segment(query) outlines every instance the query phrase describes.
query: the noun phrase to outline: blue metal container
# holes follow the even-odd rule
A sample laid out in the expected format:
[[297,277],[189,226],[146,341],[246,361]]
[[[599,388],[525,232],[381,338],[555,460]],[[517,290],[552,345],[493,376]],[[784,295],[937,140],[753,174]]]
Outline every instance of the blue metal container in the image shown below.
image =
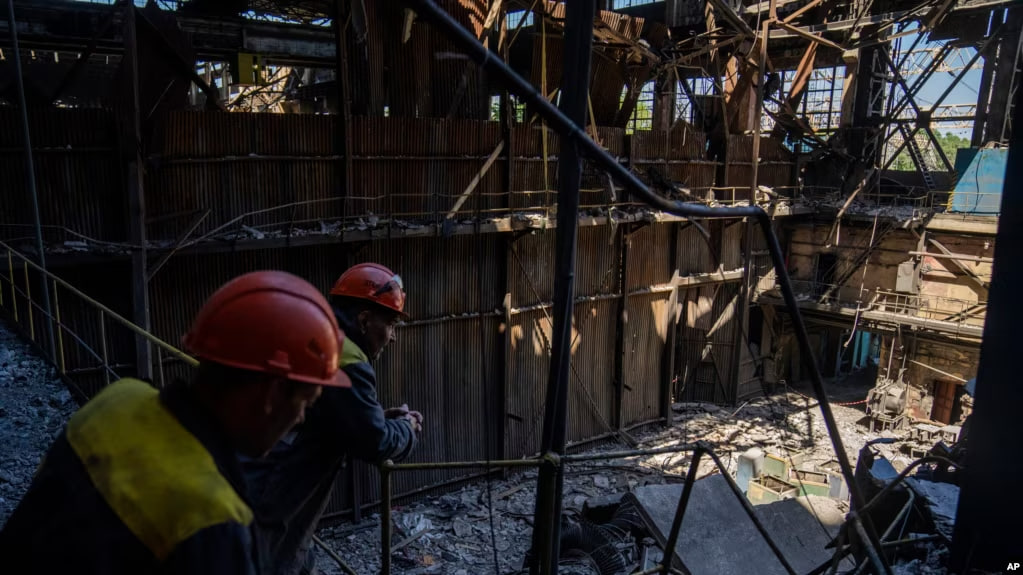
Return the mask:
[[1007,165],[1008,149],[984,149],[966,148],[957,150],[955,165],[958,178],[949,201],[949,211],[958,213],[987,214],[993,215],[1000,213],[1001,197]]

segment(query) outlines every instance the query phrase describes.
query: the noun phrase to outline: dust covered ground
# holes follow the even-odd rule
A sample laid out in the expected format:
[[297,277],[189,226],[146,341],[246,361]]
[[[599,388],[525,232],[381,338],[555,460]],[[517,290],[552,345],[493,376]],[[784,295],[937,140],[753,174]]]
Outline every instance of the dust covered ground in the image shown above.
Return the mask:
[[[426,498],[394,509],[393,572],[412,574],[445,573],[464,575],[479,573],[516,573],[522,571],[522,561],[530,545],[537,473],[532,470],[490,483],[498,566],[495,570],[486,483],[481,480],[450,493]],[[805,465],[816,465],[835,459],[818,405],[808,388],[796,388],[767,397],[760,397],[735,407],[721,407],[709,404],[675,404],[675,424],[669,428],[658,426],[634,436],[641,448],[656,448],[703,440],[709,443],[734,475],[738,455],[753,446],[779,453],[790,453]],[[690,458],[682,454],[665,454],[570,466],[565,483],[565,510],[579,512],[587,500],[624,492],[643,485],[683,481]],[[874,381],[874,373],[864,372],[828,386],[829,396],[848,455],[855,466],[857,453],[864,443],[879,436],[858,423],[865,418],[863,400]],[[373,514],[358,524],[347,523],[319,530],[320,537],[360,574],[380,571],[380,516]],[[319,569],[331,575],[343,572],[325,552],[317,548]],[[583,559],[565,561],[563,570],[570,573],[598,573]],[[897,451],[897,447],[882,446],[898,468],[912,461]],[[698,478],[718,471],[707,458],[699,464]],[[586,452],[622,450],[630,446],[610,442]],[[648,566],[661,558],[658,547],[651,545]],[[911,568],[901,573],[938,573],[930,570]]]
[[0,446],[0,525],[4,524],[27,490],[40,460],[77,406],[66,386],[56,375],[56,371],[4,323],[0,320]]
[[[489,490],[493,506],[493,534],[499,567],[495,570],[486,481],[477,481],[459,489],[394,507],[393,573],[442,573],[460,575],[519,572],[531,539],[536,471],[527,471],[491,481]],[[703,404],[675,404],[675,422],[669,429],[659,425],[632,436],[641,448],[666,447],[701,440],[710,443],[733,474],[738,454],[754,446],[794,454],[805,465],[819,464],[835,458],[818,407],[808,388],[796,388],[729,408]],[[78,406],[53,369],[21,338],[0,321],[0,475],[0,525],[4,524],[26,491],[43,454]],[[581,511],[586,501],[624,492],[643,485],[682,481],[688,467],[688,457],[679,453],[571,465],[566,477],[564,502],[568,513]],[[380,517],[374,513],[358,524],[342,523],[319,530],[320,537],[360,574],[377,573],[380,567]],[[841,405],[862,400],[873,383],[873,373],[861,373],[827,387],[847,452],[854,463],[859,447],[878,436],[859,423],[864,417],[863,404]],[[903,561],[895,567],[900,575],[943,575],[944,550],[937,547],[929,558]],[[594,568],[582,558],[563,562],[564,573],[597,573]],[[316,548],[319,569],[330,575],[342,572],[323,550]],[[898,451],[898,445],[880,447],[898,469],[911,461]],[[648,566],[660,559],[660,550],[649,540],[637,547],[647,549]],[[613,451],[630,447],[623,443],[609,442],[590,448],[588,452]],[[700,477],[716,472],[711,462],[703,461],[698,472]],[[639,564],[638,554],[630,557]]]

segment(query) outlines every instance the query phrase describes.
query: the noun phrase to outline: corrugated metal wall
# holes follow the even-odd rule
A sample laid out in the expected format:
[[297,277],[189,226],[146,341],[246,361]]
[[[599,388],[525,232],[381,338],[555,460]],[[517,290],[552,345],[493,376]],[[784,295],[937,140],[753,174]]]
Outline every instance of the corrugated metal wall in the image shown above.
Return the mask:
[[[44,238],[48,241],[79,241],[83,238],[64,233],[59,228],[64,227],[93,239],[117,242],[125,241],[126,233],[124,211],[124,176],[118,162],[116,123],[113,114],[104,110],[32,109],[29,113],[29,127],[31,132],[41,221],[44,226]],[[0,194],[0,236],[6,240],[34,237],[33,216],[25,169],[25,153],[20,111],[10,107],[0,107]]]
[[[486,429],[491,433],[491,456],[520,457],[538,450],[549,364],[550,312],[554,274],[555,232],[550,229],[515,238],[502,234],[392,240],[172,256],[149,284],[153,333],[176,344],[205,298],[230,278],[255,269],[285,269],[306,278],[325,291],[348,265],[375,260],[400,271],[410,292],[411,323],[400,330],[397,344],[378,363],[384,404],[407,402],[426,413],[431,426],[416,461],[484,458]],[[424,214],[427,220],[445,213],[503,136],[496,122],[393,117],[353,118],[354,193],[344,201],[339,192],[339,158],[334,156],[335,117],[184,113],[171,113],[156,133],[145,179],[150,238],[166,240],[178,237],[197,215],[209,210],[196,235],[242,223],[255,227],[288,221],[301,222],[365,215]],[[570,441],[580,441],[661,417],[662,390],[674,379],[676,394],[718,401],[734,401],[736,390],[718,392],[729,376],[734,321],[717,321],[735,312],[736,282],[672,290],[672,278],[738,268],[743,226],[704,221],[712,235],[709,244],[695,227],[685,222],[584,227],[579,232],[572,378],[570,384]],[[475,210],[549,209],[555,203],[558,145],[554,136],[547,142],[549,193],[544,194],[541,129],[522,125],[514,128],[509,145],[461,211],[467,217]],[[51,214],[69,227],[123,242],[122,187],[115,159],[72,166],[71,186],[50,186],[51,203],[86,201],[80,209]],[[668,133],[627,135],[619,128],[598,128],[601,144],[637,169],[660,165],[674,181],[712,183],[714,164],[696,161],[705,156],[705,136],[682,125]],[[107,114],[77,110],[40,130],[42,146],[112,145],[115,139]],[[123,313],[130,300],[128,261],[122,259],[98,272],[94,264],[62,269],[57,273]],[[98,346],[98,325],[86,307],[61,295],[64,321],[86,341]],[[408,494],[461,477],[456,471],[400,474],[395,493]],[[611,199],[602,174],[586,172],[582,204],[606,205]],[[133,360],[131,336],[107,325],[111,359],[129,366]],[[374,469],[357,467],[359,502],[372,502],[378,493]],[[340,485],[330,511],[335,514],[353,506],[348,491]],[[90,394],[105,382],[101,372],[75,377]],[[21,160],[7,131],[1,160],[10,164]],[[87,368],[96,365],[80,351],[67,354],[68,365]],[[188,376],[185,366],[171,364],[165,377]],[[504,294],[511,293],[511,322],[504,325]],[[620,365],[623,385],[622,405],[617,405],[615,385]],[[510,194],[503,186],[509,152],[512,158]],[[668,342],[676,342],[673,373],[666,358]],[[629,244],[624,286],[621,265],[626,236]],[[707,362],[699,362],[705,340],[714,348]],[[676,327],[672,304],[676,296],[682,311]],[[701,319],[687,317],[702,304],[706,309]],[[99,191],[88,183],[116,183]],[[477,253],[484,253],[481,279]],[[617,330],[621,311],[624,331]]]

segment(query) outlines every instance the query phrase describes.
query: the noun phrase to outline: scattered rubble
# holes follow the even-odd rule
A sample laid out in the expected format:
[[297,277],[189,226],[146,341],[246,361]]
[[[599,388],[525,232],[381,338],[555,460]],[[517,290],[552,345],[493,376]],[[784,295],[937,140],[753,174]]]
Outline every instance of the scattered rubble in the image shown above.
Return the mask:
[[[793,391],[755,399],[733,409],[702,403],[675,403],[676,423],[669,429],[657,429],[635,436],[643,448],[665,447],[701,440],[708,441],[734,476],[740,453],[757,446],[768,452],[789,454],[798,467],[822,466],[835,459],[816,401]],[[394,509],[393,564],[395,573],[488,573],[494,571],[485,483],[477,482],[452,493],[426,498]],[[570,467],[565,480],[564,505],[569,516],[577,516],[596,501],[647,485],[682,482],[690,460],[687,454],[660,454]],[[502,573],[521,573],[523,558],[530,546],[536,478],[535,470],[492,482],[495,539]],[[320,530],[319,536],[358,573],[373,573],[380,568],[380,541],[379,516],[374,514],[358,525],[344,524]],[[855,461],[859,449],[866,441],[880,437],[858,423],[865,418],[863,405],[845,406],[832,404],[850,458]],[[851,382],[849,386],[833,385],[836,402],[865,397],[869,384]],[[568,573],[599,573],[595,567],[583,558],[564,565]],[[318,548],[318,567],[326,574],[342,573],[334,561]],[[661,550],[650,540],[645,548],[649,566],[661,558]],[[698,478],[718,472],[706,457],[700,464]],[[904,466],[911,462],[890,445],[882,445]],[[605,445],[590,452],[623,449],[622,445]]]
[[[742,454],[754,447],[789,463],[792,468],[827,470],[835,457],[815,400],[792,389],[772,396],[753,399],[735,408],[701,403],[675,403],[675,425],[649,430],[634,437],[642,448],[668,447],[701,440],[710,444],[734,477]],[[0,325],[0,439],[6,448],[0,454],[0,526],[5,522],[24,494],[47,447],[60,432],[77,404],[53,369],[6,326]],[[439,573],[464,574],[494,572],[486,482],[478,481],[456,491],[428,497],[393,508],[393,572],[413,574]],[[596,509],[617,504],[623,494],[644,486],[681,483],[689,466],[689,454],[673,453],[573,464],[567,472],[564,489],[566,532],[585,531]],[[489,487],[493,505],[493,539],[496,544],[500,573],[520,573],[531,542],[536,472],[531,470],[492,480]],[[829,385],[834,413],[849,457],[855,463],[860,447],[875,439],[889,438],[892,443],[874,443],[871,448],[900,471],[911,462],[922,441],[919,430],[868,432],[862,399],[868,390],[861,381]],[[347,523],[321,529],[319,536],[360,574],[380,570],[379,515],[373,515],[358,524]],[[897,563],[894,571],[901,575],[943,575],[948,548],[940,542],[929,542]],[[940,532],[948,533],[953,522],[958,489],[949,484],[914,480],[915,487],[930,494],[928,504]],[[663,555],[651,537],[637,541],[624,531],[615,539],[615,562],[621,556],[633,565],[654,565]],[[563,572],[573,574],[600,573],[590,556],[578,553],[563,560]],[[336,563],[321,549],[316,548],[318,565],[324,574],[342,573]],[[703,478],[719,472],[705,457],[696,475]],[[589,452],[621,450],[623,445],[603,444]]]
[[5,324],[0,321],[0,441],[3,445],[0,455],[0,525],[4,524],[27,490],[43,455],[78,405],[64,384],[57,376],[55,370]]

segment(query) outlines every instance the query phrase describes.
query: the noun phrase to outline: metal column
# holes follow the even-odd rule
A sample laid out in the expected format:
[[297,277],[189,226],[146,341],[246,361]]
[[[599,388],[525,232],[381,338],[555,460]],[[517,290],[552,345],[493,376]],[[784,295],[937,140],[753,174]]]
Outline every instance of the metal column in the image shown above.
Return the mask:
[[[1020,551],[1023,540],[1023,500],[1018,495],[1019,478],[1023,475],[1023,420],[1019,415],[1023,407],[1023,387],[1018,384],[1018,329],[1023,323],[1023,308],[1018,303],[1018,294],[1023,292],[1023,267],[1019,266],[1020,250],[1023,245],[1023,197],[1018,193],[1023,185],[1023,128],[1018,115],[1014,120],[1002,197],[1001,213],[996,239],[997,247],[989,296],[989,310],[983,334],[973,413],[970,418],[965,476],[962,482],[952,547],[951,572],[966,573],[972,568],[1002,572],[1010,562],[1019,562],[1023,556]],[[1020,103],[1023,91],[1016,91],[1016,105]]]
[[[136,9],[131,2],[125,5],[124,37],[125,48],[123,64],[130,82],[127,105],[128,120],[122,132],[122,150],[128,171],[127,192],[129,241],[132,245],[131,263],[133,322],[148,333],[150,326],[145,219],[146,215],[143,178],[144,162],[142,155],[142,131],[141,127],[136,16]],[[138,377],[152,379],[152,351],[150,340],[140,335],[136,335],[136,373]]]
[[[559,192],[558,199],[552,349],[541,450],[546,455],[564,455],[567,439],[567,398],[570,373],[574,280],[582,158],[578,140],[562,137],[558,168]],[[595,0],[581,0],[566,4],[565,60],[561,86],[561,110],[576,126],[584,124],[589,90],[593,20],[595,16]],[[558,573],[560,528],[564,471],[560,465],[544,465],[540,470],[535,511],[531,573]]]
[[[41,221],[35,175],[33,154],[28,119],[27,104],[24,91],[24,82],[17,31],[13,0],[8,0],[8,19],[16,77],[16,82],[26,154],[26,173],[33,211],[36,246],[39,264],[42,269],[46,271],[45,255],[41,227]],[[56,351],[50,301],[50,294],[48,282],[43,278],[42,282],[44,310],[47,318],[46,325],[49,346],[48,350],[56,359]],[[34,312],[30,304],[26,312],[30,318]]]

